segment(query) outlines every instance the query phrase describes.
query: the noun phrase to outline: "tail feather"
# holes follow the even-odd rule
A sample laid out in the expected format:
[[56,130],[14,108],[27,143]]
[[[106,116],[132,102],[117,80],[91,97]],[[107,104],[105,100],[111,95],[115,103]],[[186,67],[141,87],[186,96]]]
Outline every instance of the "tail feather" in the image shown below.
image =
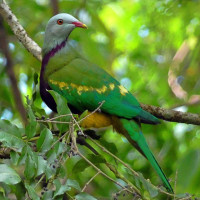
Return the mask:
[[137,117],[135,118],[137,119],[142,123],[151,124],[155,125],[160,123],[160,120],[150,113],[142,109],[141,110],[141,111]]
[[152,166],[155,170],[161,179],[168,192],[174,193],[173,192],[173,190],[165,175],[155,158],[148,146],[148,145],[141,131],[140,127],[135,121],[131,120],[124,119],[120,119],[121,125],[122,123],[123,128],[116,128],[119,132],[123,134],[129,141],[142,155],[148,159]]

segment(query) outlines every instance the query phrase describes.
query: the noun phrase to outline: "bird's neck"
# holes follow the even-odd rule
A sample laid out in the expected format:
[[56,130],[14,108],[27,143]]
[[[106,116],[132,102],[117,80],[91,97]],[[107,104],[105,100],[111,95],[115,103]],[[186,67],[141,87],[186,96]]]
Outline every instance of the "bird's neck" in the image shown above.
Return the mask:
[[67,41],[68,38],[67,38],[59,44],[56,44],[56,46],[46,53],[44,51],[44,55],[42,61],[42,67],[45,67],[48,63],[50,59],[51,58],[57,53],[63,49],[66,45]]
[[51,67],[47,67],[49,62],[51,61],[51,58],[55,57],[57,53],[63,49],[66,45],[67,41],[67,39],[65,40],[59,44],[58,44],[48,52],[45,55],[45,52],[42,61],[42,63],[40,75],[40,93],[43,100],[47,104],[49,108],[55,112],[57,111],[56,106],[56,104],[53,98],[47,90],[50,90],[50,88],[47,81],[45,79],[45,75],[47,70],[45,69],[50,69],[51,71]]

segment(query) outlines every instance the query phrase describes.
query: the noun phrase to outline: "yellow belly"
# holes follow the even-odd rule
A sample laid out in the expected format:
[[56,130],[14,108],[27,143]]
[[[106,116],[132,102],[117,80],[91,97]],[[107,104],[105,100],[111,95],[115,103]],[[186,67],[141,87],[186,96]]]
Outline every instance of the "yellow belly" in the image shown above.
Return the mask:
[[88,112],[88,116],[86,116],[84,120],[80,123],[80,126],[83,128],[99,128],[106,127],[112,125],[112,116],[99,112],[94,112],[96,113],[91,114],[91,112]]

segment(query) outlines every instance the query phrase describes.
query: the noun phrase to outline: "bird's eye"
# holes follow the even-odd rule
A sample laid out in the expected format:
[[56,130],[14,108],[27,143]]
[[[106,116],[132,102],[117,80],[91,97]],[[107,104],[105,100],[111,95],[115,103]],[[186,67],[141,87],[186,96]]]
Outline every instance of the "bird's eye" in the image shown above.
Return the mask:
[[62,19],[58,19],[57,22],[58,25],[62,25],[63,24],[63,20]]

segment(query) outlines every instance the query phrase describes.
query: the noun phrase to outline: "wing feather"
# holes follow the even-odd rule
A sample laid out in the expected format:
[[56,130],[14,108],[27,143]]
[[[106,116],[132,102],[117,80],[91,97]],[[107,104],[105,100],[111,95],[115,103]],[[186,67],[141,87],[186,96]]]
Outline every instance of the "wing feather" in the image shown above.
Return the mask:
[[59,69],[53,73],[48,77],[48,83],[52,89],[56,91],[65,97],[71,105],[82,112],[87,109],[91,111],[97,108],[102,101],[106,101],[102,104],[101,110],[106,113],[130,119],[133,118],[142,118],[147,121],[152,120],[153,122],[156,118],[152,115],[148,113],[145,119],[146,112],[142,110],[138,102],[133,95],[129,92],[116,80],[110,75],[105,71],[97,66],[92,64],[85,60],[80,58],[76,58],[66,65]]

